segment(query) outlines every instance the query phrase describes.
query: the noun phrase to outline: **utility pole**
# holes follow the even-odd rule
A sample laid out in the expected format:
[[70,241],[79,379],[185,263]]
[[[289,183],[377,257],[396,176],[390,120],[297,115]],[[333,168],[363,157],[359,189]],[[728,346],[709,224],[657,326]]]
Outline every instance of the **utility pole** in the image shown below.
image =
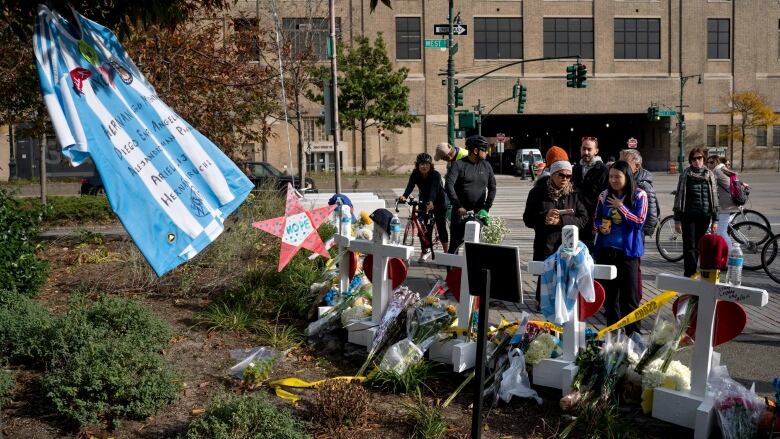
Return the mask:
[[454,75],[455,71],[454,62],[453,44],[454,4],[454,0],[448,0],[448,22],[449,26],[448,35],[448,50],[447,73],[447,84],[448,94],[447,98],[448,106],[448,120],[447,124],[448,134],[448,143],[453,147],[455,143],[455,107],[454,96],[455,92]]
[[683,112],[684,110],[684,87],[688,79],[695,77],[698,77],[698,84],[702,83],[701,74],[694,74],[696,75],[681,76],[680,81],[680,101],[678,115],[679,134],[678,139],[678,173],[682,174],[683,170],[684,156],[684,142],[686,126]]
[[[334,146],[335,182],[335,189],[336,193],[341,193],[341,160],[339,146],[340,132],[338,110],[338,94],[337,71],[337,57],[335,15],[335,0],[329,0],[329,22],[330,37],[329,41],[331,60],[332,90],[332,116],[333,120],[332,127],[332,131]],[[304,181],[300,183],[304,186]]]

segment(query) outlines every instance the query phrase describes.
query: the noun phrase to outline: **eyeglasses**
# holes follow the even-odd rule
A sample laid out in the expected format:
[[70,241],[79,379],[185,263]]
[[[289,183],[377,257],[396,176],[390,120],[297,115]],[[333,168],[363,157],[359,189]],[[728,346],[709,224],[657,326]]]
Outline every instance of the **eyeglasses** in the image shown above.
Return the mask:
[[568,180],[572,179],[573,175],[571,174],[566,174],[556,173],[555,175],[559,178],[566,180]]
[[695,161],[700,160],[704,160],[704,156],[696,156],[691,159]]

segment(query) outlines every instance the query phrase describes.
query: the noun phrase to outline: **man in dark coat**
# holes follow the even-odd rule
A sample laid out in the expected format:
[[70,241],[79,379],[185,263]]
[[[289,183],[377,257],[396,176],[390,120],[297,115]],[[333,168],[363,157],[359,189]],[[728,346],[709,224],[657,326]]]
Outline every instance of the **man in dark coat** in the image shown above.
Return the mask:
[[592,226],[594,218],[593,217],[599,194],[607,187],[608,173],[608,169],[599,156],[598,139],[594,137],[583,137],[581,144],[581,159],[573,168],[573,186],[578,189],[579,196],[586,209],[590,226],[584,229],[580,238],[588,247],[591,252],[593,252],[594,231]]
[[[523,219],[526,226],[534,229],[535,233],[533,247],[533,260],[542,261],[555,252],[560,247],[562,240],[562,228],[566,225],[576,225],[581,235],[584,229],[589,229],[593,226],[588,221],[588,215],[583,204],[571,182],[572,174],[572,165],[568,162],[568,158],[554,162],[550,167],[551,174],[540,178],[528,194]],[[536,297],[539,302],[539,282],[537,282]]]

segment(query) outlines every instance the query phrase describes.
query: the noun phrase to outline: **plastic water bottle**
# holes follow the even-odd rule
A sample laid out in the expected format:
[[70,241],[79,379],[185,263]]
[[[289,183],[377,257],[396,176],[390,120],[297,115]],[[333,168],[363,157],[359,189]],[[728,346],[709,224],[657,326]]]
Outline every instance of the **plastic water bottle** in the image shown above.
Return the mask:
[[352,212],[350,206],[346,205],[340,205],[340,213],[341,231],[342,235],[349,238],[353,238],[352,229]]
[[742,273],[744,259],[740,244],[733,242],[731,250],[728,257],[728,271],[727,275],[729,284],[738,286],[741,285]]
[[401,245],[401,224],[399,219],[397,215],[393,215],[390,224],[390,243],[394,245]]

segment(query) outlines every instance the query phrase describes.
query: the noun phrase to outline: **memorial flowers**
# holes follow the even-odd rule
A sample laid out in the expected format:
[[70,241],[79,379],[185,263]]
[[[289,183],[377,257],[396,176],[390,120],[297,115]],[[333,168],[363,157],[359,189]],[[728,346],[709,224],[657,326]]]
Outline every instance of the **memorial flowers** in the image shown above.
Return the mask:
[[713,385],[719,422],[723,439],[729,439],[748,438],[755,437],[761,415],[765,409],[765,404],[755,393],[752,389],[747,389],[741,384],[726,376]]
[[526,364],[536,365],[544,359],[551,358],[554,352],[559,352],[560,348],[558,345],[559,341],[557,337],[547,332],[541,332],[529,343],[528,348],[525,354]]

